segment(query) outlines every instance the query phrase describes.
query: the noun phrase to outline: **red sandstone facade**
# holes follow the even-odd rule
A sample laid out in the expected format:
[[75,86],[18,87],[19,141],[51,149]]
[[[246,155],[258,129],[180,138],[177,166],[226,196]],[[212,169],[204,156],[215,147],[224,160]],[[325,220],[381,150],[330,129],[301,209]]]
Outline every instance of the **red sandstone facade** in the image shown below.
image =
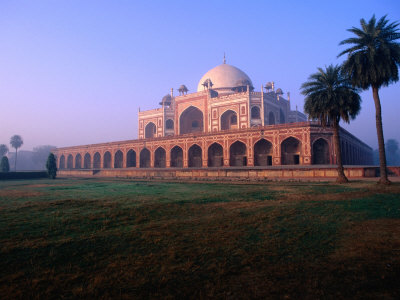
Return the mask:
[[[250,79],[243,71],[224,63],[206,73],[200,81],[197,92],[188,94],[186,86],[181,86],[179,90],[180,95],[174,97],[173,92],[162,99],[161,108],[139,112],[138,125],[138,133],[139,139],[135,140],[62,148],[54,150],[60,170],[83,169],[153,168],[262,167],[282,165],[323,165],[336,164],[336,155],[333,145],[333,133],[331,128],[323,128],[315,122],[306,122],[306,116],[300,112],[290,110],[290,96],[286,100],[281,89],[275,91],[274,83],[269,83],[259,92],[255,92]],[[341,142],[344,164],[370,164],[372,159],[372,149],[347,131],[341,129]]]

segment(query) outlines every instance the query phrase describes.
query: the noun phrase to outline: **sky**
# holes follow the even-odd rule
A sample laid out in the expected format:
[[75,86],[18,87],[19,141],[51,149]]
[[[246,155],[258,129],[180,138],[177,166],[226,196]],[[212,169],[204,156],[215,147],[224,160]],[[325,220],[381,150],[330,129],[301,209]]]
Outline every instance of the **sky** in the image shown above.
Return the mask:
[[[250,1],[99,1],[39,1],[22,1],[0,0],[0,144],[9,144],[10,136],[20,134],[25,142],[20,150],[30,150],[37,145],[53,145],[60,147],[133,139],[137,138],[138,111],[157,108],[162,97],[185,83],[190,92],[195,92],[200,78],[210,69],[222,63],[225,51],[227,63],[242,69],[251,78],[257,92],[263,84],[272,81],[285,92],[290,92],[292,109],[303,111],[304,99],[300,92],[300,86],[319,67],[341,63],[345,58],[336,56],[346,48],[338,43],[352,35],[345,30],[354,26],[359,27],[361,17],[368,20],[375,14],[378,18],[386,14],[390,21],[400,21],[400,1]],[[377,148],[374,106],[371,89],[361,93],[362,109],[358,117],[348,125],[343,126],[373,148]],[[380,89],[385,140],[393,138],[400,142],[400,132],[398,122],[400,107],[400,82]]]

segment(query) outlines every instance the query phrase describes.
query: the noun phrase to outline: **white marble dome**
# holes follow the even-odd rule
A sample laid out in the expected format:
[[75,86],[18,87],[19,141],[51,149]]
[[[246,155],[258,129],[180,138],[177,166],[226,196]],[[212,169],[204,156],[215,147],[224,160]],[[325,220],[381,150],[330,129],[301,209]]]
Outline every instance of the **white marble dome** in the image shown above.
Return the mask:
[[210,79],[212,83],[212,89],[216,90],[223,89],[230,89],[236,87],[238,82],[245,80],[247,80],[252,86],[252,82],[248,75],[241,70],[231,65],[227,64],[222,64],[208,71],[199,81],[197,91],[203,91],[204,89],[203,83],[208,79]]

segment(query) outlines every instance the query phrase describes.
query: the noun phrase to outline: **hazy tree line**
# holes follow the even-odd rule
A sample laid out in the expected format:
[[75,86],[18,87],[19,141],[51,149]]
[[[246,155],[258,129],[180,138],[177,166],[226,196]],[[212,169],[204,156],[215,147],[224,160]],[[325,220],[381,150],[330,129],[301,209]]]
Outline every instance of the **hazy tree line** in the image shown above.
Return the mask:
[[[50,145],[42,145],[34,147],[32,151],[24,150],[17,151],[22,147],[23,143],[22,137],[18,135],[13,135],[10,140],[10,148],[5,144],[0,144],[0,160],[1,164],[0,171],[7,171],[7,169],[11,171],[18,170],[46,170],[46,163],[51,150],[57,147]],[[14,148],[14,151],[11,150]]]
[[[397,140],[393,139],[388,139],[385,144],[385,149],[386,153],[387,163],[390,166],[399,166],[400,164],[400,153],[399,144]],[[379,151],[380,150],[376,149],[373,152],[373,163],[375,164],[379,164]]]

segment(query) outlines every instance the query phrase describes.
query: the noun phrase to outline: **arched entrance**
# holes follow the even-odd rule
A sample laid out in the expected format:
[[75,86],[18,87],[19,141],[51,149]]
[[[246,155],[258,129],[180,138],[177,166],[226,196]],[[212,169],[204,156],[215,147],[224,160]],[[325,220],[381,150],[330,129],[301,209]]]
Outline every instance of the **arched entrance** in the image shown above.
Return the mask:
[[183,166],[183,149],[178,146],[176,146],[171,149],[171,163],[170,161],[171,167],[175,167],[182,168]]
[[191,167],[202,167],[202,151],[201,147],[195,144],[196,145],[191,146],[188,151],[188,166]]
[[257,166],[263,166],[272,165],[272,151],[273,153],[272,143],[264,139],[260,139],[254,146],[254,165]]
[[237,123],[237,113],[232,110],[226,110],[221,116],[221,130],[226,130],[231,129],[238,128]]
[[63,155],[61,155],[59,165],[59,169],[65,169],[65,156]]
[[140,168],[149,168],[150,166],[150,151],[146,148],[144,148],[140,153]]
[[73,156],[70,154],[69,153],[67,160],[67,169],[73,169]]
[[99,153],[100,152],[96,152],[94,155],[93,160],[93,167],[94,169],[98,169],[101,168],[101,157]]
[[123,168],[123,154],[121,150],[119,150],[115,153],[114,158],[114,168]]
[[328,164],[330,163],[329,154],[329,146],[328,142],[324,139],[320,138],[313,143],[312,152],[313,150],[312,155],[313,155],[312,160],[313,164]]
[[154,167],[159,168],[165,168],[166,166],[166,152],[164,148],[160,147],[158,148],[157,148],[154,155],[155,155]]
[[91,167],[91,157],[89,153],[86,153],[84,157],[84,169],[90,169]]
[[111,153],[108,151],[104,153],[103,162],[103,168],[111,168]]
[[216,143],[213,143],[208,149],[208,167],[218,167],[223,166],[223,148],[220,144]]
[[127,153],[126,159],[127,163],[126,167],[136,167],[136,152],[134,150],[130,149]]
[[75,169],[81,169],[82,167],[82,156],[79,154],[77,154],[75,158]]
[[230,166],[246,166],[247,164],[246,150],[246,145],[239,141],[234,142],[230,147]]
[[145,128],[145,138],[151,138],[155,137],[156,131],[156,125],[153,123],[151,122],[147,124]]
[[180,134],[190,133],[197,132],[203,132],[203,113],[198,108],[191,106],[185,110],[181,115],[179,120],[180,122]]
[[301,148],[301,143],[298,139],[291,137],[290,137],[286,139],[281,143],[281,155],[282,165],[295,165],[300,164]]
[[268,124],[270,125],[274,125],[275,123],[275,116],[273,112],[269,112],[268,119]]

